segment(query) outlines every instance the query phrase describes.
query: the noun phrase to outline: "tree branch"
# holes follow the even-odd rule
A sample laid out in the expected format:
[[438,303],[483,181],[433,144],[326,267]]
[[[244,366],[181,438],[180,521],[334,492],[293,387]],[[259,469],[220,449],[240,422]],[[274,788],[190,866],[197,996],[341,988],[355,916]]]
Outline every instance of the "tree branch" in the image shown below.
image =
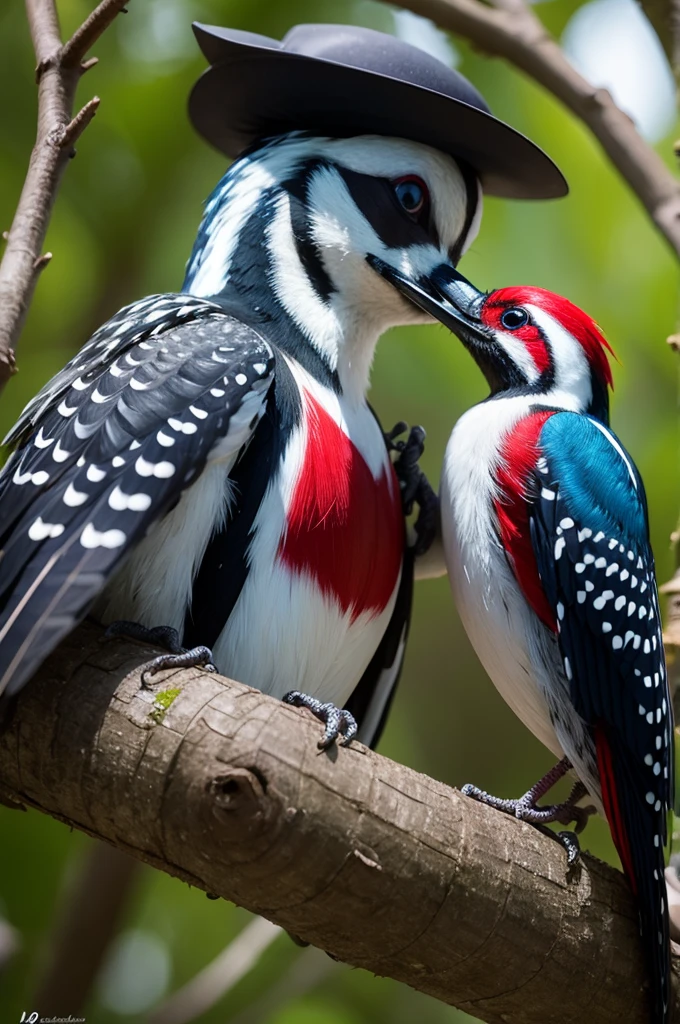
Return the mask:
[[645,207],[653,222],[676,254],[680,256],[680,184],[666,166],[659,155],[640,136],[630,118],[616,106],[607,90],[594,87],[573,68],[555,40],[547,31],[537,16],[522,0],[499,0],[493,8],[477,0],[390,0],[394,5],[409,9],[434,21],[442,27],[463,37],[488,54],[506,59],[548,90],[589,127],[614,165]]
[[679,26],[678,21],[677,0],[639,0],[641,6],[657,35],[671,66],[677,65],[677,59],[678,55],[677,48],[678,43],[677,36]]
[[174,992],[159,1006],[150,1013],[148,1018],[149,1024],[188,1024],[204,1015],[234,987],[257,963],[263,954],[282,934],[281,929],[261,917],[255,917],[245,927],[220,953],[220,954],[180,989]]
[[574,876],[567,878],[563,849],[536,830],[462,797],[458,792],[357,745],[321,754],[316,748],[321,728],[309,715],[237,683],[196,670],[165,674],[160,701],[141,687],[138,666],[154,652],[133,642],[101,642],[99,630],[85,625],[72,635],[22,694],[0,737],[0,781],[5,802],[35,807],[189,883],[249,908],[346,962],[397,979],[493,1024],[542,1024],[555,1018],[555,1002],[568,993],[570,1021],[587,1019],[590,1024],[647,1024],[643,961],[633,901],[621,874],[586,855]]
[[76,88],[82,74],[94,64],[93,60],[81,64],[84,55],[124,6],[126,0],[103,0],[66,44],[62,46],[55,0],[26,0],[27,15],[37,63],[38,101],[38,120],[36,141],[31,155],[27,174],[11,228],[6,237],[6,247],[0,267],[0,391],[15,371],[15,348],[40,272],[48,262],[48,254],[41,255],[51,213],[62,174],[70,157],[74,155],[73,146],[92,119],[99,104],[99,98],[92,98],[74,118],[73,110]]

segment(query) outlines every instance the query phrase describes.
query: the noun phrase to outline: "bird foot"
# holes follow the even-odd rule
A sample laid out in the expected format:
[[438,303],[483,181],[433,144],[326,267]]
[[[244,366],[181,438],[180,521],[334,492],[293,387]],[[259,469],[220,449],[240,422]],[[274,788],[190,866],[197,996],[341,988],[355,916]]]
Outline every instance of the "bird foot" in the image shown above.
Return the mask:
[[168,626],[146,627],[139,623],[119,619],[109,626],[104,635],[106,639],[121,636],[129,637],[144,643],[165,647],[168,653],[160,655],[147,663],[142,669],[141,680],[143,688],[153,689],[148,677],[166,669],[201,667],[210,672],[217,672],[216,668],[212,661],[212,652],[208,647],[202,646],[186,649],[181,644],[178,630]]
[[393,464],[400,486],[403,512],[406,517],[412,514],[414,503],[418,505],[419,512],[414,525],[416,536],[414,551],[417,556],[425,554],[431,546],[436,536],[439,505],[437,496],[418,463],[424,451],[425,430],[418,425],[410,429],[407,441],[395,439],[408,429],[407,424],[401,421],[384,435],[388,450],[399,453]]
[[[469,784],[463,786],[461,792],[469,797],[533,825],[559,843],[567,853],[567,868],[571,869],[579,862],[581,851],[578,836],[585,826],[589,816],[595,812],[594,806],[581,807],[576,805],[576,801],[582,798],[586,793],[585,787],[579,782],[574,786],[568,799],[562,803],[541,807],[532,802],[532,790],[517,800],[497,798]],[[562,830],[555,832],[545,827],[549,823],[556,822],[567,825],[571,820],[576,823],[574,831]]]
[[567,825],[572,821],[576,822],[575,832],[580,833],[595,810],[593,806],[582,807],[577,804],[588,793],[585,787],[579,780],[575,783],[567,800],[560,803],[541,807],[537,802],[558,781],[572,769],[571,761],[564,758],[519,799],[506,799],[495,797],[470,784],[463,786],[461,792],[465,795],[505,813],[511,814],[519,819],[535,825],[544,825],[555,822]]
[[348,745],[357,733],[358,728],[357,723],[351,713],[343,709],[337,708],[333,703],[323,703],[312,697],[299,691],[290,691],[282,697],[284,702],[296,707],[305,707],[326,725],[322,739],[318,741],[318,749],[326,749],[335,741],[342,737],[341,745]]

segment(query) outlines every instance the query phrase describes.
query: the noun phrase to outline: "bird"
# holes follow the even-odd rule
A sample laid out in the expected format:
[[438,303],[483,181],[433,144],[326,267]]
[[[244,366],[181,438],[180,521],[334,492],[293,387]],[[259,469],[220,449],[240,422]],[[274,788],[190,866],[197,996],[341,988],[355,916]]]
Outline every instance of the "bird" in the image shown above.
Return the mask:
[[[215,26],[194,26],[210,66],[194,88],[189,109],[196,128],[234,160],[207,202],[180,292],[147,296],[114,314],[32,401],[6,439],[11,454],[0,476],[0,693],[13,697],[64,635],[88,614],[107,627],[168,648],[143,673],[144,684],[162,667],[200,663],[314,713],[326,726],[320,746],[354,737],[376,743],[403,661],[417,547],[407,541],[403,514],[426,492],[417,463],[423,432],[404,442],[384,433],[366,397],[377,338],[388,326],[431,320],[370,265],[374,256],[424,282],[442,265],[453,266],[478,232],[483,190],[520,196],[563,195],[564,179],[547,155],[491,114],[476,90],[460,74],[400,40],[359,27],[315,25],[294,28],[282,42]],[[339,91],[334,105],[327,102],[329,73]],[[404,470],[401,493],[391,450]],[[238,84],[224,80],[237,68]]]
[[[458,273],[446,286],[447,317],[443,319],[481,368],[491,391],[486,399],[463,414],[454,427],[445,453],[440,492],[443,547],[453,594],[463,624],[481,662],[497,689],[520,719],[561,762],[519,801],[497,799],[470,785],[462,792],[533,822],[575,820],[574,802],[586,791],[606,817],[625,873],[638,902],[641,932],[653,983],[653,1024],[666,1024],[670,1018],[670,947],[664,869],[668,811],[673,807],[674,762],[672,705],[664,656],[659,608],[644,486],[633,460],[609,425],[610,346],[593,319],[567,299],[535,286],[504,287],[484,294]],[[572,766],[579,781],[569,801],[543,810],[536,802]],[[425,310],[431,298],[412,292]]]

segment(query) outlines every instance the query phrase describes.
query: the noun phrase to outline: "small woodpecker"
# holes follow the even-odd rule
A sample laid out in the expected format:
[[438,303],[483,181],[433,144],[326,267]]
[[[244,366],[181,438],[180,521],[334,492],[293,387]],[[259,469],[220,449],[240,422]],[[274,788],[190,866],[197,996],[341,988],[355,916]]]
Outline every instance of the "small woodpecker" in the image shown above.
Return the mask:
[[[467,793],[532,822],[579,820],[572,801],[549,808],[536,807],[536,800],[572,766],[579,780],[573,799],[587,791],[606,816],[622,865],[637,899],[644,945],[653,982],[655,1024],[669,1021],[670,951],[664,868],[667,820],[673,797],[673,721],[643,483],[629,454],[609,427],[610,347],[592,319],[564,298],[535,287],[509,287],[483,295],[460,276],[447,286],[448,313],[444,320],[474,357],[492,389],[489,398],[460,417],[447,446],[441,488],[442,532],[448,572],[461,619],[484,667],[511,709],[562,762],[520,801],[499,800],[468,786]],[[413,292],[411,297],[427,310],[431,299]]]

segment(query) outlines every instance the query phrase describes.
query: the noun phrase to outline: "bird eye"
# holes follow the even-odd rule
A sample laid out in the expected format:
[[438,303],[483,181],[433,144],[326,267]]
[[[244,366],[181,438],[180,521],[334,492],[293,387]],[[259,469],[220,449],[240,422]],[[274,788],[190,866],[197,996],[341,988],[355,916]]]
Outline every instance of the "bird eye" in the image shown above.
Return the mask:
[[412,216],[416,216],[424,209],[428,196],[428,192],[427,187],[421,179],[415,176],[408,176],[397,180],[393,184],[395,194],[398,201],[405,211]]
[[526,325],[529,321],[529,315],[526,310],[521,307],[514,307],[505,311],[501,317],[501,323],[506,329],[515,330]]

